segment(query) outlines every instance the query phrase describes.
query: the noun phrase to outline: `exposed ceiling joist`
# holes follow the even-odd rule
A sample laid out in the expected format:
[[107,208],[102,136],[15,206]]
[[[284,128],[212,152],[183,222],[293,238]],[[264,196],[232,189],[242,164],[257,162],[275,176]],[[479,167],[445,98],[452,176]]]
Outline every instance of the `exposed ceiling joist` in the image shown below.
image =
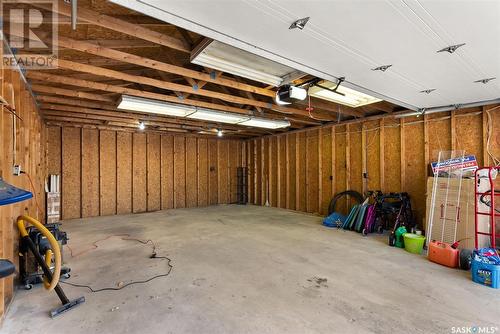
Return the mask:
[[[188,53],[191,51],[189,46],[184,41],[143,27],[111,16],[104,15],[81,6],[78,9],[78,19],[83,20],[92,24],[106,28],[117,32],[126,34],[158,44],[180,51]],[[57,4],[54,8],[58,14],[64,15],[70,17],[71,15],[71,5],[62,0],[58,0]],[[31,4],[36,7],[51,10],[52,8],[42,3],[37,3],[35,2]]]
[[192,87],[151,78],[127,74],[118,71],[81,64],[66,60],[59,60],[58,65],[60,68],[107,77],[113,79],[122,80],[135,83],[142,85],[146,85],[166,90],[175,91],[219,99],[225,101],[235,103],[261,107],[287,114],[294,114],[308,116],[308,112],[302,109],[278,106],[271,103],[244,98],[222,93],[200,89],[194,90]]
[[[126,87],[122,87],[85,80],[68,78],[64,76],[56,75],[40,71],[31,71],[27,73],[28,79],[54,83],[90,89],[103,91],[120,94],[129,95],[153,99],[159,100],[167,102],[185,104],[205,108],[224,111],[244,114],[248,114],[248,111],[243,109],[219,104],[195,100],[189,99],[185,99],[181,100],[174,96],[145,91]],[[296,117],[291,116],[287,119],[305,124],[311,124],[311,121],[297,119]],[[51,92],[49,88],[45,88],[45,91]],[[56,90],[51,91],[55,94]]]
[[35,84],[30,87],[34,92],[39,93],[53,94],[83,99],[99,101],[114,103],[116,102],[114,98],[100,94],[89,93],[87,92],[83,92],[79,90],[73,90],[36,84]]
[[61,35],[58,40],[58,45],[70,49],[120,61],[127,63],[150,68],[160,71],[171,73],[191,79],[195,79],[213,83],[270,97],[274,97],[274,92],[269,90],[223,78],[212,76],[211,74],[200,72],[182,67],[154,60],[139,56],[108,48],[93,43],[75,40]]

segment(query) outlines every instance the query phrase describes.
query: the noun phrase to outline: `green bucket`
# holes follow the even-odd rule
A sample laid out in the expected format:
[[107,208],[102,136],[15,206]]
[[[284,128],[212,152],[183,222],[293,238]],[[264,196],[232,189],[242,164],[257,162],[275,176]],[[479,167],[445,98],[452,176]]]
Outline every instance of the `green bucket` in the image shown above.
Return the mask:
[[403,235],[404,239],[405,250],[411,253],[417,254],[421,254],[424,244],[426,238],[424,236],[411,233],[406,233]]

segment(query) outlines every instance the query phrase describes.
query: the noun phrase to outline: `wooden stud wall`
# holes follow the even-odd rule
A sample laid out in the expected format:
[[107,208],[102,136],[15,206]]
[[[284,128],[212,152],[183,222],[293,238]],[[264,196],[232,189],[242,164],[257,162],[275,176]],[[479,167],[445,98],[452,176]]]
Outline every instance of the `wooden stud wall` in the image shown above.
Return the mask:
[[[468,154],[475,154],[480,165],[490,164],[491,160],[486,151],[488,118],[484,110],[490,110],[491,122],[490,152],[498,158],[500,154],[500,108],[493,106],[429,115],[423,119],[415,117],[402,119],[385,118],[377,120],[325,126],[254,139],[246,142],[248,163],[250,167],[248,179],[250,203],[262,205],[266,202],[266,178],[270,179],[269,203],[274,206],[311,213],[326,214],[331,196],[350,188],[358,191],[381,190],[388,192],[408,191],[412,199],[419,223],[423,221],[425,213],[426,179],[429,174],[428,163],[437,159],[439,150],[463,149]],[[345,213],[347,209],[347,202],[340,202],[337,208]]]
[[62,174],[62,218],[67,219],[91,217],[95,216],[144,212],[165,209],[191,207],[232,203],[236,201],[237,167],[244,165],[244,142],[235,140],[220,140],[178,135],[161,135],[157,133],[136,133],[68,127],[49,127],[48,152],[48,174]]
[[[19,73],[14,70],[0,69],[0,86],[1,94],[14,109],[22,120],[16,118],[4,107],[0,107],[0,178],[13,185],[33,192],[35,198],[15,204],[0,206],[0,258],[11,260],[18,268],[18,247],[19,233],[15,224],[18,216],[26,214],[40,221],[44,221],[45,211],[44,181],[46,161],[44,144],[48,137],[50,141],[58,139],[47,135],[33,99]],[[14,287],[14,275],[0,280],[0,320],[4,315],[5,311],[13,297]],[[19,176],[13,176],[12,169],[14,164],[19,164],[26,173]],[[32,186],[27,175],[34,181]],[[37,209],[36,200],[39,204],[41,210]]]

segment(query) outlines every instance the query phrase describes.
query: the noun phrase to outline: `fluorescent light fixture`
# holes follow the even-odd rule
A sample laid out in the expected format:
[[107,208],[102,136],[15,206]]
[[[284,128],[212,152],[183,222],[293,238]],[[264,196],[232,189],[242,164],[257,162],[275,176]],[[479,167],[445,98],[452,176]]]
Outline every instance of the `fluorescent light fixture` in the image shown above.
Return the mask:
[[291,82],[306,75],[306,73],[298,71],[293,68],[280,63],[224,43],[207,38],[204,38],[192,51],[190,57],[191,63],[217,70],[277,87]]
[[244,125],[246,126],[264,128],[271,129],[275,129],[288,127],[292,124],[287,120],[278,120],[261,118],[253,117],[255,118],[250,118],[249,120],[239,123],[240,125]]
[[337,89],[338,93],[328,90],[335,88],[338,84],[328,81],[322,81],[320,85],[330,89],[326,89],[321,87],[315,86],[310,87],[308,92],[310,96],[338,103],[349,106],[354,108],[382,101],[382,100],[360,92],[354,90],[341,85]]
[[211,68],[217,70],[253,80],[259,82],[265,83],[269,85],[278,86],[283,82],[283,78],[260,71],[232,62],[203,53],[199,53],[191,62],[199,65]]
[[217,111],[206,109],[197,109],[197,111],[191,114],[187,115],[188,118],[203,120],[222,123],[235,124],[242,122],[249,119],[249,116],[243,114],[231,113]]
[[[261,118],[243,114],[226,112],[184,105],[165,102],[149,99],[123,95],[118,107],[120,109],[129,110],[171,116],[176,116],[218,123],[223,123],[240,125],[272,129],[276,129],[290,126],[289,120],[280,120]],[[138,126],[141,130],[146,127],[142,121]]]
[[196,111],[196,108],[188,105],[177,104],[156,100],[137,97],[125,95],[122,95],[121,100],[117,108],[119,109],[130,110],[141,112],[166,115],[173,116],[184,117]]

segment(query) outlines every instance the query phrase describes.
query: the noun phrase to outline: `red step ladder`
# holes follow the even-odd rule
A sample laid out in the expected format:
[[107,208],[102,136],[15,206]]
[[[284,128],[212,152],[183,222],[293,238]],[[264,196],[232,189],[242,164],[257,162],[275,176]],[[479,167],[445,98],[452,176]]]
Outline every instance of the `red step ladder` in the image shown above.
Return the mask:
[[[500,177],[500,167],[483,167],[476,170],[475,175],[475,248],[478,249],[479,235],[489,236],[491,239],[491,248],[496,248],[496,218],[500,217],[500,213],[497,213],[495,209],[496,197],[500,196],[500,192],[495,191],[495,183],[492,174],[495,170]],[[478,203],[481,196],[490,196],[491,200],[489,205],[490,207],[490,212],[480,212],[478,208]],[[490,225],[490,232],[478,231],[478,218],[481,216],[489,216]],[[483,182],[489,180],[490,190],[483,192],[478,192],[478,182],[480,178],[479,175],[488,175],[487,178],[482,177]],[[487,170],[487,173],[483,172]]]

